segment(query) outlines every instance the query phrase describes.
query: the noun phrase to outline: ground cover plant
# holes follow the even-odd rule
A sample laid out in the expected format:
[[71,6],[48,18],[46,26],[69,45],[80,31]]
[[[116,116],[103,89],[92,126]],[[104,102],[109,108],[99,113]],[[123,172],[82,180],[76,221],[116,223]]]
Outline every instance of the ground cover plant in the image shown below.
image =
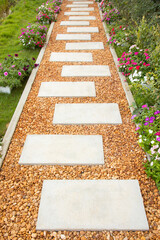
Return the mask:
[[112,45],[117,52],[119,64],[119,70],[125,77],[130,87],[136,103],[135,107],[135,111],[133,115],[133,120],[137,125],[136,132],[139,136],[139,145],[151,156],[145,165],[147,175],[152,177],[160,191],[160,139],[159,137],[160,133],[160,31],[159,20],[160,6],[157,0],[146,0],[145,7],[142,0],[124,0],[120,1],[116,0],[108,1],[106,0],[98,1],[103,15],[102,19],[106,24],[110,37],[107,42],[107,44]]
[[[45,1],[41,0],[30,1],[28,0],[23,1],[21,0],[16,4],[16,6],[12,8],[12,13],[7,17],[3,21],[0,26],[0,63],[2,63],[6,57],[6,56],[10,55],[14,56],[15,53],[19,55],[23,59],[27,58],[28,59],[37,58],[40,49],[29,50],[24,48],[20,43],[19,38],[18,38],[21,32],[21,28],[24,28],[30,23],[36,22],[36,16],[37,14],[36,9]],[[23,82],[21,87],[17,89],[15,87],[12,91],[12,94],[8,95],[9,94],[0,93],[0,117],[1,115],[0,122],[0,136],[3,136],[6,130],[6,126],[10,121],[15,109],[23,90],[26,81]]]

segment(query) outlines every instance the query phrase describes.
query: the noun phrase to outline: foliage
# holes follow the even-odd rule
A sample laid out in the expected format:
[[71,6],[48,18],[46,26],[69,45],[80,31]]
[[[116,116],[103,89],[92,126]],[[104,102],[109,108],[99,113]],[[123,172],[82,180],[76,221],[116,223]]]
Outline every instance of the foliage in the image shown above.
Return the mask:
[[47,27],[45,26],[41,26],[37,24],[29,24],[26,29],[21,29],[21,35],[19,36],[20,40],[24,47],[34,49],[37,47],[39,48],[43,47],[43,46],[45,42],[47,31]]
[[10,88],[17,87],[21,86],[24,79],[29,76],[34,66],[34,60],[36,59],[29,60],[28,58],[22,59],[18,57],[18,54],[15,54],[15,56],[8,55],[8,58],[4,58],[6,59],[0,64],[0,86],[9,86]]
[[151,156],[151,160],[145,164],[146,168],[146,173],[150,176],[155,180],[158,187],[160,188],[160,107],[157,108],[153,106],[149,108],[145,103],[140,109],[136,109],[133,114],[134,114],[132,117],[133,121],[137,124],[136,131],[137,132],[139,136],[139,140],[138,142],[139,144],[144,150],[146,152]]
[[[37,9],[38,13],[37,17],[36,17],[39,23],[44,24],[54,22],[56,21],[56,17],[54,9],[54,8],[55,7],[51,8],[48,3],[44,4],[43,4]],[[57,7],[59,8],[58,5]]]
[[118,8],[121,13],[121,15],[125,18],[128,23],[133,24],[136,22],[140,23],[141,20],[144,15],[148,22],[149,24],[152,20],[155,24],[156,23],[160,22],[159,13],[160,15],[160,9],[159,0],[145,0],[145,3],[144,0],[120,0],[122,1],[116,0],[112,0],[112,2],[116,8]]

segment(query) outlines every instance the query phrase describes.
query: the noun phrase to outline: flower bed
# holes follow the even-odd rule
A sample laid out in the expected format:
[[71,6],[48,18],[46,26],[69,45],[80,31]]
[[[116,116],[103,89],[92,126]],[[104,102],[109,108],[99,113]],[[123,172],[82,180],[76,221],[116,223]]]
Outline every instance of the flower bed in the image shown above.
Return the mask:
[[[128,22],[114,4],[114,2],[117,3],[117,1],[108,1],[104,0],[100,1],[96,0],[101,3],[99,3],[100,10],[102,11],[103,15],[102,21],[106,22],[110,35],[110,37],[106,43],[113,46],[119,56],[118,60],[119,62],[119,71],[125,76],[128,83],[129,84],[137,105],[134,106],[135,110],[132,117],[133,121],[137,124],[136,132],[139,138],[138,143],[149,156],[148,160],[145,164],[146,174],[154,179],[159,190],[160,190],[160,50],[159,44],[160,38],[157,27],[157,29],[149,25],[143,17],[140,23],[138,24],[129,25]],[[152,40],[149,41],[147,37],[149,34]]]
[[5,88],[6,89],[6,93],[10,93],[11,89],[15,87],[19,87],[22,85],[22,81],[29,76],[33,68],[37,66],[37,64],[34,64],[35,60],[33,57],[30,61],[28,58],[22,59],[18,57],[18,54],[15,54],[15,56],[8,55],[8,58],[4,58],[6,59],[1,63],[0,64],[0,86],[2,87],[2,91],[0,92],[5,92]]

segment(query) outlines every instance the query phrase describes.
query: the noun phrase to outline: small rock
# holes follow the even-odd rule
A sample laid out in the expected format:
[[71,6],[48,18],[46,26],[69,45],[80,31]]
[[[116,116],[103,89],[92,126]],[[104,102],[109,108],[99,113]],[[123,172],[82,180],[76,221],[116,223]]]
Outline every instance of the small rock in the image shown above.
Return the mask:
[[87,240],[87,238],[83,236],[82,235],[81,240]]
[[61,239],[66,239],[66,236],[63,234],[61,234]]
[[33,233],[32,236],[32,238],[36,238],[37,234],[38,233]]

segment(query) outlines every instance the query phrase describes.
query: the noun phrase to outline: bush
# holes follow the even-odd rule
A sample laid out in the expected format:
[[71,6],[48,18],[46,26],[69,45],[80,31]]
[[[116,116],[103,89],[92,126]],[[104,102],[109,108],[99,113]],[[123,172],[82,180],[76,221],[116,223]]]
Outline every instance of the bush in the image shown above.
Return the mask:
[[39,23],[44,24],[48,24],[52,22],[55,22],[56,20],[56,16],[54,10],[55,9],[53,9],[47,4],[44,5],[43,3],[37,10],[38,12],[37,19]]
[[29,76],[33,68],[37,66],[38,65],[34,64],[35,59],[29,60],[28,58],[22,59],[19,58],[17,53],[15,56],[8,55],[8,58],[4,58],[6,59],[0,64],[0,86],[5,86],[3,87],[9,86],[11,89],[15,87],[19,87],[22,85],[22,81]]
[[146,170],[147,175],[152,177],[155,181],[160,191],[160,132],[159,128],[160,124],[160,108],[152,107],[149,108],[147,105],[143,105],[140,109],[136,109],[133,114],[134,114],[132,117],[133,121],[137,124],[136,130],[137,134],[138,132],[139,138],[138,142],[142,149],[150,155],[150,160],[145,164]]
[[19,37],[21,42],[25,48],[30,48],[32,49],[39,48],[43,47],[44,44],[46,39],[47,28],[46,26],[42,26],[35,24],[29,24],[27,27],[27,29],[21,29],[21,35]]

